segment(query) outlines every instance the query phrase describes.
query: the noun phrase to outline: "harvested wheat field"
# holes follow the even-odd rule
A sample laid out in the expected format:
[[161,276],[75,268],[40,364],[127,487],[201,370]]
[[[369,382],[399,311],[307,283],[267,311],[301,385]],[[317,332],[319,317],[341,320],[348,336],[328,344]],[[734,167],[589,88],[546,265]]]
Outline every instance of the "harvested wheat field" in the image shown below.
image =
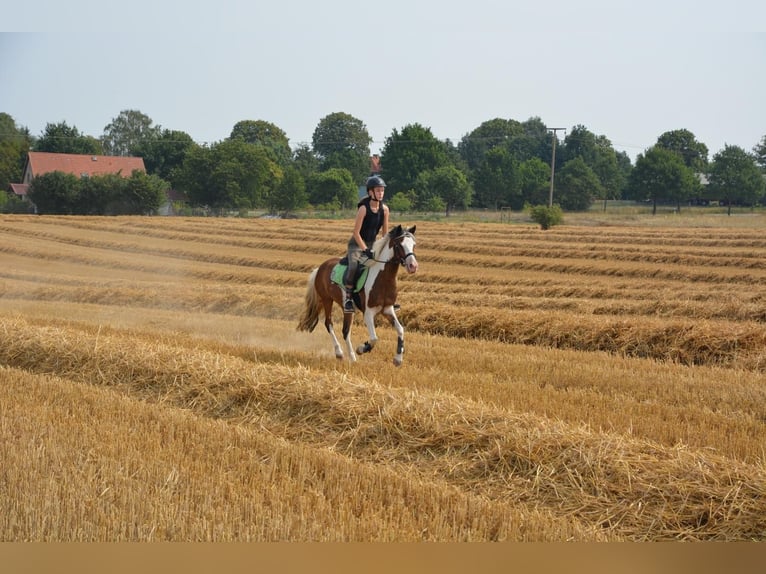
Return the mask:
[[[297,331],[309,273],[326,258],[343,254],[352,220],[0,216],[0,541],[642,541],[765,540],[766,532],[766,241],[763,218],[579,220],[546,231],[526,222],[408,221],[393,213],[394,222],[417,226],[418,274],[399,273],[399,317],[405,329],[404,365],[393,366],[397,334],[381,320],[377,347],[354,364],[337,360],[322,324],[312,333]],[[357,312],[351,336],[356,346],[368,337]],[[341,313],[336,309],[336,332],[340,336]]]

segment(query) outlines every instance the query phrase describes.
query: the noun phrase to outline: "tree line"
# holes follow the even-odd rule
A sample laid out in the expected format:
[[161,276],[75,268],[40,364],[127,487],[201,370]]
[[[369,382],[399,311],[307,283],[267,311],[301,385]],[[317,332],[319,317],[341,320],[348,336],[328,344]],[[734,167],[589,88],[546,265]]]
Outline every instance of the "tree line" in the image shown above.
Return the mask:
[[[555,172],[553,202],[565,211],[586,210],[595,202],[616,199],[682,204],[718,201],[728,204],[753,205],[766,203],[766,135],[749,151],[729,145],[709,159],[708,147],[686,129],[663,132],[653,146],[637,156],[635,166],[624,152],[616,151],[607,136],[595,134],[580,124],[567,131],[562,141],[537,116],[524,121],[496,118],[484,122],[455,143],[436,138],[428,127],[416,123],[392,130],[380,150],[381,173],[387,183],[386,200],[393,210],[450,211],[477,208],[517,210],[550,202],[550,176]],[[142,156],[147,172],[145,178],[135,174],[127,180],[92,178],[88,181],[58,176],[36,177],[31,184],[30,197],[44,213],[155,213],[169,188],[185,193],[191,206],[219,210],[261,209],[283,215],[305,208],[340,210],[356,206],[359,188],[370,174],[370,136],[363,121],[343,112],[330,113],[319,121],[311,141],[292,148],[284,131],[266,120],[241,120],[234,125],[228,137],[218,142],[198,145],[187,132],[164,129],[138,110],[124,110],[106,126],[100,139],[85,134],[64,122],[48,124],[40,136],[34,137],[8,114],[0,113],[0,185],[7,190],[10,183],[20,181],[27,151]]]

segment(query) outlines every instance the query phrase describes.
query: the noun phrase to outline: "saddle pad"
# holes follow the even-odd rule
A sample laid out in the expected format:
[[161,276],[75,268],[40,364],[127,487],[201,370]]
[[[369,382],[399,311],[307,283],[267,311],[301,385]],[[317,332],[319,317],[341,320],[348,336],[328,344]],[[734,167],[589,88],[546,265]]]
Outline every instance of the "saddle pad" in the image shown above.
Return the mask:
[[[331,272],[331,281],[339,286],[344,287],[343,278],[348,265],[338,262],[333,268]],[[369,269],[366,267],[360,266],[361,272],[356,282],[354,290],[356,292],[361,291],[363,287],[367,277]]]

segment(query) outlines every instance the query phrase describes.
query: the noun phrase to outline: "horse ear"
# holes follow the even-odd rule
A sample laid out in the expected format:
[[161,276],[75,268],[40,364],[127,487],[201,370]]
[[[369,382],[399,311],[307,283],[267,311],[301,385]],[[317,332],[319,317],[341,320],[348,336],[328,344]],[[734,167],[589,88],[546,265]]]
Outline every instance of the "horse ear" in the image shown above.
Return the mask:
[[414,235],[416,230],[416,225],[414,225],[406,231],[410,232],[409,233]]
[[397,225],[390,233],[391,237],[395,238],[401,236],[403,232],[403,230],[401,225]]

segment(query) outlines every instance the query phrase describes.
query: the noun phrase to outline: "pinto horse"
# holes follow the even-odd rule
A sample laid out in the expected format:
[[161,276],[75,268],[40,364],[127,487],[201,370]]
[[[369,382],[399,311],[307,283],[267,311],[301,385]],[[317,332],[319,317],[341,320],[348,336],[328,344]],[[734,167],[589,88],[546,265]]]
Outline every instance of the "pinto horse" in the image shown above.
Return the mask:
[[[375,316],[380,313],[385,315],[398,334],[397,349],[393,361],[396,366],[402,365],[404,346],[404,330],[395,313],[395,306],[397,295],[397,272],[401,265],[410,273],[415,273],[419,266],[414,253],[416,226],[406,229],[399,225],[373,243],[373,257],[361,263],[369,270],[363,289],[354,297],[356,305],[363,313],[364,321],[368,329],[369,339],[354,351],[350,336],[351,324],[355,313],[344,313],[342,333],[345,341],[350,362],[355,362],[358,354],[370,352],[375,346],[378,340],[375,329]],[[340,258],[330,258],[312,271],[308,280],[304,309],[297,330],[312,332],[318,323],[321,310],[324,314],[324,324],[333,341],[335,356],[343,360],[344,353],[333,329],[332,316],[333,302],[343,308],[344,293],[342,288],[331,280],[332,269],[339,263]]]

